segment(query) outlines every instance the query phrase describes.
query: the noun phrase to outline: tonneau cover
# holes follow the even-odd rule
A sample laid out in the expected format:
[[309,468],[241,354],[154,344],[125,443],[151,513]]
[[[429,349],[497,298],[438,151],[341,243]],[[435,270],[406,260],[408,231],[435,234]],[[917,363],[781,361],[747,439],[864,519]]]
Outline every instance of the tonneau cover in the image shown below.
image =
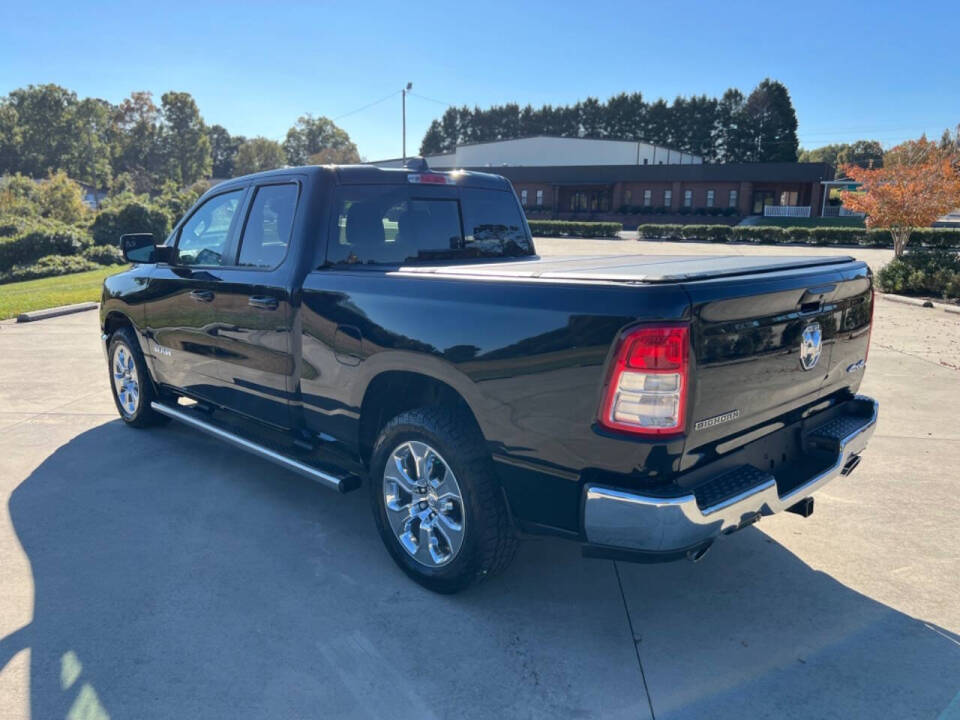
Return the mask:
[[538,278],[564,280],[582,280],[655,283],[678,282],[748,274],[773,272],[792,269],[839,264],[854,261],[850,256],[791,256],[785,257],[729,255],[636,255],[542,257],[520,258],[503,262],[424,265],[415,264],[402,266],[399,271],[406,273],[454,275],[487,277]]

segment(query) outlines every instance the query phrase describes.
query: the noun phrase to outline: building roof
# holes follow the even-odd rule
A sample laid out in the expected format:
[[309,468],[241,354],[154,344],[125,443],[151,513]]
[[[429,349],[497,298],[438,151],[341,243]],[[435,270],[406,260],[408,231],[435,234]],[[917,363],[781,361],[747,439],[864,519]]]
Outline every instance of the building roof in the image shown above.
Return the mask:
[[796,182],[817,182],[833,177],[833,167],[826,163],[804,163],[776,162],[772,163],[753,163],[662,165],[533,166],[508,166],[464,168],[470,170],[494,172],[507,178],[512,182],[538,182],[563,185],[586,184],[611,184],[617,182]]

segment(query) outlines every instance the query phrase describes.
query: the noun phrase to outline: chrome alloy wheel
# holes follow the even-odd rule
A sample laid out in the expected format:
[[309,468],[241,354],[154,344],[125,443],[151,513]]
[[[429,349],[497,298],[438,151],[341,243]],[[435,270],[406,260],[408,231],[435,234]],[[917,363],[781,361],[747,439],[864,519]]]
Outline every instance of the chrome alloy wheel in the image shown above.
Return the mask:
[[446,462],[436,450],[423,442],[409,441],[401,444],[392,452],[385,466],[383,480],[383,497],[388,521],[400,544],[414,560],[428,567],[440,567],[454,559],[461,548],[464,535],[465,515],[462,495],[456,479]]
[[129,417],[135,415],[139,407],[140,399],[140,390],[136,365],[131,350],[122,342],[115,345],[112,362],[112,371],[115,391],[120,405],[124,413]]

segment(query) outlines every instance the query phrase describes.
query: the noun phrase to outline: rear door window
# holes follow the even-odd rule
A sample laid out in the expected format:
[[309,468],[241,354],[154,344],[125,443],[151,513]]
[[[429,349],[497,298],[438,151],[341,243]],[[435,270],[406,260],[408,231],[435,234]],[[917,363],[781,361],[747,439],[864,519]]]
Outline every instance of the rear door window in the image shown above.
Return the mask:
[[335,225],[327,255],[327,264],[396,264],[421,261],[532,254],[532,245],[515,198],[511,193],[467,188],[427,188],[401,185],[363,186],[345,186],[338,187],[335,197]]

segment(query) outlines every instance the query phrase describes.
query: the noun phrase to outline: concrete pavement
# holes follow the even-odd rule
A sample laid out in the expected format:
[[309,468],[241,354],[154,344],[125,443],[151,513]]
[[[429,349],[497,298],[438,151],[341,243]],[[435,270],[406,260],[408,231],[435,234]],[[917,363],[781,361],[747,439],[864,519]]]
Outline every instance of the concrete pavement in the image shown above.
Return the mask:
[[881,302],[864,390],[882,401],[881,423],[857,473],[821,491],[813,517],[776,516],[717,544],[703,562],[646,566],[581,559],[576,546],[555,540],[529,540],[508,573],[465,594],[444,598],[421,590],[397,570],[378,541],[363,493],[339,496],[177,425],[150,431],[130,431],[115,418],[93,312],[25,325],[0,325],[0,718],[339,717],[825,718],[882,717],[938,719],[960,692],[960,505],[958,492],[960,376],[950,343],[958,339],[957,321],[928,329],[931,311]]

